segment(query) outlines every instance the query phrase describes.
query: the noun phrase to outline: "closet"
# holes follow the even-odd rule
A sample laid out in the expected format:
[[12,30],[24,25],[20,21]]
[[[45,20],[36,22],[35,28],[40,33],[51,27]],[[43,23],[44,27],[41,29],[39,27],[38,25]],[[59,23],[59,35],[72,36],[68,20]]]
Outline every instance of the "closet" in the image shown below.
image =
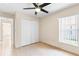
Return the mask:
[[29,45],[33,43],[39,42],[39,20],[37,18],[25,15],[21,13],[16,13],[15,22],[15,46],[16,48]]
[[28,20],[22,20],[21,23],[21,45],[25,45],[32,44],[33,43],[38,42],[38,23],[36,21]]

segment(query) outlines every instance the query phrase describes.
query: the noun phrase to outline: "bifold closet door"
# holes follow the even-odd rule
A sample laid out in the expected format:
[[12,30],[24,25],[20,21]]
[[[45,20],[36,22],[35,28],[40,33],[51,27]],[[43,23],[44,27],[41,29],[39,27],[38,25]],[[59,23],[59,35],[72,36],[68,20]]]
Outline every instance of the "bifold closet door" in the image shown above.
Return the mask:
[[39,34],[38,36],[39,28],[38,23],[34,21],[32,21],[31,24],[31,43],[34,43],[39,41],[38,38]]
[[30,20],[22,20],[21,23],[21,46],[27,45],[33,43],[37,42],[38,40],[37,36],[38,38],[38,26],[37,22]]
[[21,46],[27,45],[31,43],[31,34],[30,30],[31,26],[29,21],[25,20],[22,20],[21,25]]

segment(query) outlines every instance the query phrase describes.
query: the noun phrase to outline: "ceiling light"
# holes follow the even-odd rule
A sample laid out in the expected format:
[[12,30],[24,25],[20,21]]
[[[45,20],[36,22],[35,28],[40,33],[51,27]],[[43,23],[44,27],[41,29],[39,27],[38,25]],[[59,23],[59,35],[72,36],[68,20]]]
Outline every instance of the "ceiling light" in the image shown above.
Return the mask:
[[36,12],[40,12],[40,8],[36,8],[36,10],[35,8]]

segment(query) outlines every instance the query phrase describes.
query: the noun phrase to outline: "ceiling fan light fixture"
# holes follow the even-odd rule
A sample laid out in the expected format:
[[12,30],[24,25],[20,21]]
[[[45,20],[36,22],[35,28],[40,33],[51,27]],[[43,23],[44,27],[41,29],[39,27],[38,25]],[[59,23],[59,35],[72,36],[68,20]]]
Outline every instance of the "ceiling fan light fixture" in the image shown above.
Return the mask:
[[36,8],[35,10],[36,12],[40,12],[41,11],[40,8]]
[[44,3],[40,5],[39,3],[31,3],[35,6],[34,7],[28,8],[24,8],[24,10],[27,9],[27,10],[30,9],[34,9],[35,11],[35,15],[37,15],[37,13],[41,12],[41,11],[45,13],[48,13],[48,11],[44,9],[43,8],[48,5],[52,3]]

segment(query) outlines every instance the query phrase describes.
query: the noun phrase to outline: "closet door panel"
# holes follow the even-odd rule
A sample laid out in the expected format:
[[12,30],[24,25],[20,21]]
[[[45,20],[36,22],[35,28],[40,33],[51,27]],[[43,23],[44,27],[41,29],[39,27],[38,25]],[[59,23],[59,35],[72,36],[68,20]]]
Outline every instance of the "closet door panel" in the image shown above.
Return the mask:
[[24,46],[22,45],[27,45],[31,43],[31,25],[29,21],[27,20],[22,20],[21,26],[22,24],[21,29],[21,45]]
[[38,42],[38,23],[36,21],[32,21],[31,24],[31,38],[32,38],[31,42],[33,43]]
[[38,42],[38,31],[39,33],[38,28],[38,22],[37,21],[29,20],[22,20],[21,27],[21,39],[20,43],[21,41],[21,46],[22,46],[30,44],[37,42]]

